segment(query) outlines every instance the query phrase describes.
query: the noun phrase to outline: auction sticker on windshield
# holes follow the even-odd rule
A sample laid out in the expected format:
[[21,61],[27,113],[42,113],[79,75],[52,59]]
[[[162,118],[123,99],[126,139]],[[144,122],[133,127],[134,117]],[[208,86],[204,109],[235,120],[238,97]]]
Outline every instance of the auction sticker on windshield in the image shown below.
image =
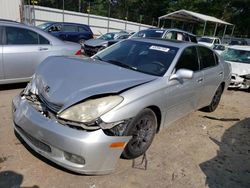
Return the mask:
[[149,50],[150,49],[153,50],[164,51],[162,52],[167,52],[171,49],[159,46],[150,46]]

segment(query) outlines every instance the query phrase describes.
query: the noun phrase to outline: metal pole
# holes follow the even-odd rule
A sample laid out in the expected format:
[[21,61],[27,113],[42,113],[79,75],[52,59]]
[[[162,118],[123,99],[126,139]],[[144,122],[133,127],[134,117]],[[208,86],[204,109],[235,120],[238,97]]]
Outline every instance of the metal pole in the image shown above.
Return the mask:
[[158,24],[157,26],[159,29],[160,25],[160,18],[158,18]]
[[110,22],[110,15],[111,9],[110,2],[108,0],[109,5],[108,16],[108,21],[107,32],[109,32]]
[[81,0],[79,0],[79,6],[78,4],[79,8],[78,6],[78,11],[81,12]]
[[216,34],[217,29],[218,25],[218,23],[216,23],[216,24],[213,36],[217,35]]
[[227,26],[226,24],[224,30],[222,40],[224,43],[224,39],[226,32]]
[[207,22],[205,21],[203,32],[203,37],[205,35],[205,31]]
[[231,34],[231,38],[232,37],[234,32],[235,26],[234,24],[233,26]]
[[64,21],[64,0],[63,1],[63,23]]

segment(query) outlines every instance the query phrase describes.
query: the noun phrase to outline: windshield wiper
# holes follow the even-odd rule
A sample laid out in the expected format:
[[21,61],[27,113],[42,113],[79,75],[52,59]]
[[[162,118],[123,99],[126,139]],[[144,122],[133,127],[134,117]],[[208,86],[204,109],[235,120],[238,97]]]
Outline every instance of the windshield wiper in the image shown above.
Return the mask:
[[135,67],[130,66],[126,64],[124,64],[118,61],[114,60],[106,60],[108,61],[104,61],[118,66],[125,68],[133,70],[137,70],[137,68]]

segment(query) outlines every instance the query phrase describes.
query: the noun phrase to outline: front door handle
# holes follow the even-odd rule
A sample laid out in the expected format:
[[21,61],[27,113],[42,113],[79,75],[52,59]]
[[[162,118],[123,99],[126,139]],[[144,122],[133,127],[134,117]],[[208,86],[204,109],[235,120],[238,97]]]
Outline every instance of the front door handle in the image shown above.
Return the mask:
[[44,47],[39,47],[38,50],[41,51],[45,51],[49,49],[45,47]]
[[201,83],[203,80],[203,78],[200,78],[196,80],[198,81],[196,82]]

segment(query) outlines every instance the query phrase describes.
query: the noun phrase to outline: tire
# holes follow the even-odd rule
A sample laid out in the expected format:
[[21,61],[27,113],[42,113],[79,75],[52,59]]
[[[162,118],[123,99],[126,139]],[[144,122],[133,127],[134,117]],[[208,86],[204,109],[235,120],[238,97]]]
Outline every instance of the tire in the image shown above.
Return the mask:
[[201,111],[207,112],[211,112],[215,111],[218,106],[218,105],[220,101],[223,90],[223,88],[221,84],[216,91],[214,96],[213,97],[213,98],[210,104],[207,106],[201,109]]
[[152,110],[148,109],[145,109],[137,115],[134,119],[127,127],[124,132],[124,135],[128,136],[132,136],[132,138],[128,143],[125,148],[122,154],[122,158],[129,159],[133,159],[138,157],[145,153],[151,144],[155,135],[157,127],[157,120],[156,116]]

